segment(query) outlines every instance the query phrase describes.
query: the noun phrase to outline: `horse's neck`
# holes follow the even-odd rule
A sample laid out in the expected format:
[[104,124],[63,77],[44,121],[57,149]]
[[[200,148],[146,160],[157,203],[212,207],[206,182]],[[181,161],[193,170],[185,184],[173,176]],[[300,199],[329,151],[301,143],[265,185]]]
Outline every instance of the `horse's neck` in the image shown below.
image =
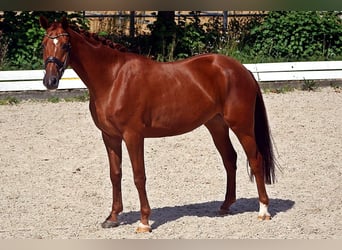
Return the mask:
[[[91,93],[95,95],[97,91],[101,90],[102,91],[107,90],[105,85],[108,80],[108,76],[106,76],[106,71],[104,65],[106,63],[101,55],[101,48],[94,46],[85,40],[84,36],[72,30],[69,33],[71,37],[72,45],[71,52],[70,65],[88,88]],[[99,88],[98,84],[101,84],[101,87]],[[101,81],[101,78],[106,80]]]

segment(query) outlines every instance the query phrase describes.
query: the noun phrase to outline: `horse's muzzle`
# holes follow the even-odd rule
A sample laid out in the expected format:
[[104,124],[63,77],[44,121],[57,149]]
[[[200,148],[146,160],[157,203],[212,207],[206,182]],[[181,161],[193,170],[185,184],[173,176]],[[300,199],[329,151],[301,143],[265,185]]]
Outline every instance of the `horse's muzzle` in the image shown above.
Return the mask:
[[59,79],[55,76],[49,76],[48,78],[46,74],[43,80],[43,83],[45,87],[49,90],[54,90],[58,88],[59,83]]

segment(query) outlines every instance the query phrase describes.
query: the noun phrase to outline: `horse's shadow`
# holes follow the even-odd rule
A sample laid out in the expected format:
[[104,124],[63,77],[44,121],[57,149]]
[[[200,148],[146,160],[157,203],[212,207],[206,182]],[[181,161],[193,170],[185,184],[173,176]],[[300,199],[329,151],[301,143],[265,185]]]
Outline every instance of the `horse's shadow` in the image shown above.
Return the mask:
[[[167,207],[156,208],[152,209],[152,213],[150,219],[155,222],[151,226],[153,230],[164,224],[171,221],[174,221],[182,217],[188,216],[207,217],[211,218],[216,217],[221,217],[218,212],[219,209],[222,203],[221,201],[213,201],[207,202],[179,206]],[[230,208],[229,214],[231,215],[240,214],[248,212],[257,212],[259,208],[259,202],[257,198],[239,198]],[[270,199],[270,206],[269,211],[272,217],[276,216],[276,214],[280,212],[284,212],[290,209],[294,206],[295,202],[291,200],[275,199]],[[130,211],[132,212],[121,213],[120,218],[123,224],[133,224],[139,221],[140,215],[140,211]]]

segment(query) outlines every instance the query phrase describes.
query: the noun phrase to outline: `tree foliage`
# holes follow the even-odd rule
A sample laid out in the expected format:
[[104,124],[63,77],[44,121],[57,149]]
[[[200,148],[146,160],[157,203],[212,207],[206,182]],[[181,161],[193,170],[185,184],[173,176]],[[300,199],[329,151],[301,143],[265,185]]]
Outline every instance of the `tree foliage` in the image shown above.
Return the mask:
[[[113,34],[106,34],[106,36],[116,42],[122,43],[134,52],[147,55],[159,61],[169,61],[209,52],[220,53],[232,56],[245,63],[252,62],[314,60],[329,60],[342,58],[342,22],[338,12],[308,11],[271,11],[265,17],[255,16],[246,19],[231,18],[228,24],[228,30],[224,32],[222,20],[218,17],[212,17],[204,24],[196,12],[190,12],[191,17],[179,17],[176,25],[174,11],[158,12],[157,20],[149,26],[150,34],[145,34],[134,37],[124,36],[124,32]],[[5,11],[0,18],[0,69],[35,69],[42,68],[41,41],[45,31],[40,28],[38,19],[40,15],[44,15],[52,21],[65,16],[72,18],[72,22],[88,30],[88,22],[83,17],[81,12],[49,12],[27,11],[19,12]]]
[[6,46],[6,56],[3,51],[1,56],[3,63],[8,68],[32,69],[41,68],[42,63],[42,59],[41,41],[45,31],[40,27],[39,20],[39,16],[43,15],[50,19],[48,21],[54,21],[55,19],[59,19],[63,16],[67,16],[70,18],[75,18],[73,22],[87,29],[87,24],[80,13],[54,12],[28,11],[17,12],[9,11],[5,11],[1,17],[2,21],[0,23],[1,37],[0,41],[2,46]]
[[184,58],[198,54],[213,51],[223,33],[222,30],[222,22],[220,22],[218,18],[212,18],[206,23],[202,23],[200,18],[194,11],[189,13],[193,15],[189,17],[184,16],[180,17],[177,26],[174,20],[174,15],[159,19],[151,25],[148,25],[152,35],[149,40],[150,51],[157,60],[165,61]]

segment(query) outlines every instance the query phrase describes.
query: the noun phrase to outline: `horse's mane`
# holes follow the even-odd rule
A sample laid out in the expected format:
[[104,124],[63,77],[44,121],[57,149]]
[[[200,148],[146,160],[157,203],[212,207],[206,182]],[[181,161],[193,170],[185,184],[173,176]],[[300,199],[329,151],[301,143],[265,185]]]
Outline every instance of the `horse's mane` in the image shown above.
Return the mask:
[[[113,49],[123,52],[127,52],[128,50],[124,45],[117,43],[98,35],[99,34],[89,32],[89,31],[82,29],[75,25],[71,26],[69,26],[72,30],[82,35],[89,40],[93,39],[94,40],[100,44],[104,45],[102,46],[107,46]],[[92,42],[91,40],[90,42]]]

